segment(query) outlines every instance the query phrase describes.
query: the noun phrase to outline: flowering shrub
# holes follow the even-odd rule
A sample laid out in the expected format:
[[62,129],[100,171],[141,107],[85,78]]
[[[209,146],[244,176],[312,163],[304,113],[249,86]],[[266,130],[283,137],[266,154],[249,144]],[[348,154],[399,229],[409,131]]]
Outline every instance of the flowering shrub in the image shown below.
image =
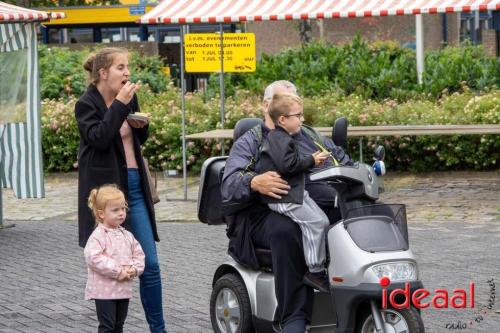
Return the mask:
[[[305,112],[309,117],[309,122],[319,126],[331,126],[331,118],[345,116],[353,126],[396,125],[485,124],[500,124],[500,89],[478,96],[463,85],[463,94],[455,93],[450,95],[443,91],[443,97],[434,103],[428,100],[412,100],[401,103],[388,99],[381,102],[376,102],[372,100],[364,100],[356,96],[343,97],[338,95],[325,95],[308,101]],[[364,140],[369,153],[379,144],[386,146],[388,167],[399,170],[427,171],[457,169],[474,169],[479,170],[497,168],[497,162],[500,156],[500,137],[496,135],[441,135],[433,136],[372,137]],[[350,152],[356,157],[357,139],[349,139]]]
[[54,100],[44,100],[42,103],[42,115],[41,119],[42,133],[42,145],[44,160],[44,165],[47,171],[67,171],[75,168],[76,166],[79,142],[79,135],[76,120],[74,114],[74,106],[76,102],[76,98],[70,98],[67,102],[62,99]]
[[[170,84],[167,92],[159,94],[151,94],[142,90],[138,99],[142,102],[142,111],[151,113],[150,135],[144,146],[144,155],[148,157],[150,164],[158,169],[173,169],[182,170],[182,117],[180,92]],[[217,96],[213,98],[206,98],[201,93],[186,94],[186,134],[189,134],[221,128],[220,109],[220,98]],[[241,90],[225,100],[225,128],[233,128],[237,120],[246,117],[260,117],[260,97],[250,94],[246,91]],[[201,164],[207,157],[221,154],[221,144],[215,140],[206,139],[187,142],[187,164],[190,169],[198,171]],[[224,142],[227,154],[230,146],[230,139]]]
[[[443,91],[440,99],[434,102],[424,98],[416,98],[403,102],[387,99],[379,101],[367,100],[355,95],[346,96],[334,90],[314,98],[305,98],[304,105],[307,123],[316,126],[331,126],[336,118],[343,116],[347,117],[351,125],[358,126],[366,125],[471,124],[500,124],[500,89],[478,95],[462,84],[462,93]],[[369,155],[378,143],[385,145],[387,153],[386,163],[394,170],[409,170],[426,171],[469,168],[479,170],[497,168],[497,162],[500,156],[500,135],[454,135],[450,136],[425,136],[375,137],[364,138],[365,152]],[[155,93],[145,88],[138,93],[142,112],[151,113],[149,138],[143,148],[144,155],[149,159],[151,166],[159,170],[182,169],[181,122],[182,115],[179,90],[170,84],[162,93]],[[74,115],[75,99],[71,97],[67,100],[45,100],[42,105],[42,135],[45,165],[50,171],[68,171],[76,166],[79,137]],[[220,128],[220,100],[218,96],[210,98],[200,93],[186,94],[186,134],[190,134]],[[225,105],[225,128],[233,128],[237,120],[246,117],[259,117],[261,113],[261,96],[237,88],[233,95],[227,98]],[[203,161],[210,156],[221,155],[221,144],[214,139],[187,141],[187,161],[189,170],[198,171]],[[357,139],[349,139],[349,150],[353,158],[357,159]],[[232,141],[225,140],[227,155]]]

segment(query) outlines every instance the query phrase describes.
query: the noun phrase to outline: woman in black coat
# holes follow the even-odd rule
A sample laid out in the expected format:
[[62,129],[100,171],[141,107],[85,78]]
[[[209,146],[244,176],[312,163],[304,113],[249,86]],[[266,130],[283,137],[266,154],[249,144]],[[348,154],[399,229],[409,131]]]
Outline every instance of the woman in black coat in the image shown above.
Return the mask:
[[140,279],[140,294],[145,313],[151,332],[166,332],[163,315],[161,279],[155,241],[159,241],[157,231],[153,204],[140,147],[148,137],[148,120],[139,120],[127,119],[128,115],[140,111],[135,92],[140,86],[129,81],[128,54],[126,49],[118,48],[104,48],[88,58],[83,67],[89,72],[91,83],[75,105],[75,113],[80,134],[80,143],[78,161],[79,170],[78,201],[79,246],[84,247],[95,226],[95,220],[87,204],[88,198],[91,190],[104,184],[116,184],[125,193],[130,211],[123,226],[132,232],[141,245],[146,255],[145,270]]

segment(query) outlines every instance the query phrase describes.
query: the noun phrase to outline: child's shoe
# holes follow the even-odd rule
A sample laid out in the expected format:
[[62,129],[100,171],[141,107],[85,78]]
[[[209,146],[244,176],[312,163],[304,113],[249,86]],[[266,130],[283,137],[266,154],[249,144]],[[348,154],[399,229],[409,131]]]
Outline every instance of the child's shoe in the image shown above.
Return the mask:
[[305,275],[303,279],[304,284],[308,285],[309,286],[322,292],[328,293],[330,292],[330,288],[326,274],[323,272],[313,273],[308,271]]

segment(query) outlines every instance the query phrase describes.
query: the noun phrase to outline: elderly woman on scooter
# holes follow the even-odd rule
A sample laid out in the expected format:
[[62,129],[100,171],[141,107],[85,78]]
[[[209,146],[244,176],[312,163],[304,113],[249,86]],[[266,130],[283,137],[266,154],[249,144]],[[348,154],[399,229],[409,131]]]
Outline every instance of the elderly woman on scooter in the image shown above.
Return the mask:
[[[277,93],[288,93],[297,94],[296,88],[290,81],[275,81],[267,87],[264,94],[263,106],[264,124],[262,128],[262,137],[258,137],[254,131],[249,131],[244,134],[234,143],[225,167],[222,183],[222,195],[224,203],[236,202],[241,203],[256,201],[251,207],[237,213],[234,228],[229,236],[229,253],[239,263],[254,268],[259,267],[253,247],[267,248],[271,250],[273,271],[275,275],[275,289],[278,306],[278,313],[284,333],[303,333],[312,311],[313,289],[303,284],[303,276],[307,270],[302,247],[302,236],[299,226],[286,216],[271,211],[266,205],[259,202],[259,193],[278,199],[287,194],[290,188],[286,181],[274,170],[259,174],[259,146],[264,138],[275,125],[267,112],[273,95]],[[304,154],[312,154],[318,150],[318,143],[331,151],[336,159],[342,164],[351,164],[351,158],[339,147],[335,146],[332,141],[319,135],[309,128],[303,129],[296,136],[299,151]],[[311,182],[306,174],[306,188],[310,195],[325,212],[332,222],[339,219],[339,214],[334,204],[336,194],[333,188],[324,183]],[[325,162],[319,169],[332,166],[331,162]]]

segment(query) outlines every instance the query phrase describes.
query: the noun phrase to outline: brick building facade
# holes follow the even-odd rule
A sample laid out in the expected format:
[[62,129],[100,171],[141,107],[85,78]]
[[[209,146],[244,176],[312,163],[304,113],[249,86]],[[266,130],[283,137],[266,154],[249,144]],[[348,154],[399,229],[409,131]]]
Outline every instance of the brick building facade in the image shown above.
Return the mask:
[[[359,33],[365,39],[370,41],[381,40],[393,40],[398,41],[403,45],[414,47],[415,43],[415,16],[411,15],[403,16],[370,17],[362,18],[348,18],[320,20],[311,20],[312,40],[318,40],[322,38],[326,41],[336,43],[345,43],[351,41],[354,36]],[[258,57],[261,53],[274,54],[285,48],[300,46],[299,21],[267,21],[265,22],[249,22],[245,24],[246,31],[255,33],[257,53]],[[424,15],[424,43],[425,49],[432,49],[441,48],[443,41],[442,15]],[[446,32],[449,45],[456,45],[459,40],[459,14],[446,14]]]
[[499,55],[498,54],[499,46],[499,42],[497,34],[494,30],[483,30],[482,35],[482,41],[485,51],[485,53],[491,56]]

